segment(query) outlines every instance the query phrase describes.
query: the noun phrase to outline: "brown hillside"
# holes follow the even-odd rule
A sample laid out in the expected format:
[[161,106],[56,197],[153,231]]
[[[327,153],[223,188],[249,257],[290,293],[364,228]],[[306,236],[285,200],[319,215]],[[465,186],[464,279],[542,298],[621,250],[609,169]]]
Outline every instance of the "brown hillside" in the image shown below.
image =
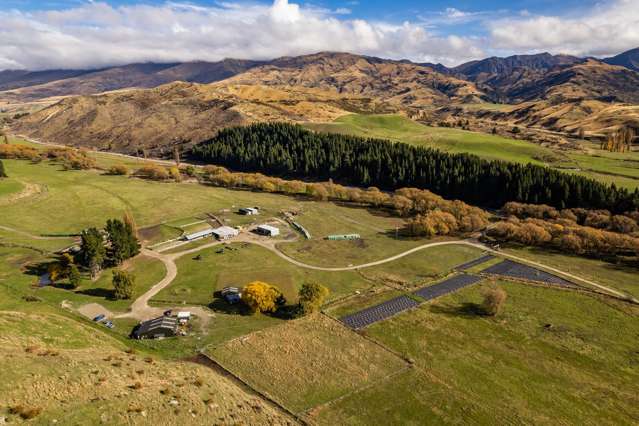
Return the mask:
[[469,102],[479,100],[483,95],[472,83],[439,73],[430,68],[415,64],[354,55],[345,53],[320,53],[320,54],[291,58],[283,58],[263,66],[254,68],[225,81],[231,84],[255,84],[281,86],[297,86],[315,88],[339,93],[380,99],[391,104],[403,107],[422,107],[446,103],[452,101]]
[[366,98],[342,95],[310,88],[280,88],[276,87],[216,84],[206,85],[187,83],[173,83],[153,89],[141,89],[107,93],[102,95],[70,97],[15,122],[12,126],[14,132],[35,138],[57,143],[128,153],[137,153],[143,149],[155,155],[169,155],[173,151],[168,147],[176,143],[188,145],[212,137],[220,128],[257,121],[331,121],[350,112],[390,112],[380,102]]

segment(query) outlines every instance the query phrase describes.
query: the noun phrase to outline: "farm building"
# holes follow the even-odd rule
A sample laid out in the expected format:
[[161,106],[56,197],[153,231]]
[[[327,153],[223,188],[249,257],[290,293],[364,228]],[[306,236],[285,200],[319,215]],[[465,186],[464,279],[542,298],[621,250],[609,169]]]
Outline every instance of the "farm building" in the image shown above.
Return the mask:
[[255,207],[249,207],[247,208],[241,208],[239,209],[239,213],[243,215],[258,215],[259,213],[259,208]]
[[212,229],[208,229],[191,234],[186,235],[184,238],[187,241],[192,241],[203,238],[213,235],[214,231],[214,229],[210,228]]
[[259,225],[255,230],[258,234],[272,237],[277,236],[281,233],[280,232],[279,228],[273,226],[267,225]]
[[226,240],[230,239],[239,235],[239,231],[237,229],[227,226],[222,226],[212,231],[213,235],[219,240]]
[[140,323],[132,332],[132,337],[136,339],[154,339],[172,337],[176,335],[178,330],[178,319],[166,316],[162,316],[157,318]]
[[361,238],[360,234],[345,234],[341,235],[330,235],[325,239],[330,240],[356,240],[361,239]]
[[222,289],[221,294],[229,304],[235,304],[240,302],[241,300],[241,291],[239,288],[235,287],[224,287],[226,288]]

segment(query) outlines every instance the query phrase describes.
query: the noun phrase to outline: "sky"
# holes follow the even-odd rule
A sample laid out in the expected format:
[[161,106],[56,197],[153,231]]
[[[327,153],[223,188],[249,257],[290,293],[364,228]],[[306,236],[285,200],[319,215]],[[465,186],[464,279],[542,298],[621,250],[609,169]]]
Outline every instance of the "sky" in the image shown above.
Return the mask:
[[0,69],[46,69],[95,68],[139,62],[171,62],[201,60],[215,61],[226,58],[263,59],[328,51],[343,51],[386,58],[439,63],[450,66],[485,57],[546,52],[599,57],[611,56],[639,46],[639,0],[594,1],[590,0],[487,0],[479,1],[435,0],[431,1],[405,0],[381,1],[349,0],[0,0]]

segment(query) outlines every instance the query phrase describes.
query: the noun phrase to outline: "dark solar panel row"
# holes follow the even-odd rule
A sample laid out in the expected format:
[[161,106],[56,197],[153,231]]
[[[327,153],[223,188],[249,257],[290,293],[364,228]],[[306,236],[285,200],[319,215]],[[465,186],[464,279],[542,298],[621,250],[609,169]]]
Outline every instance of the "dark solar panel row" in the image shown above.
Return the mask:
[[420,303],[406,296],[401,296],[380,304],[341,318],[341,321],[349,327],[355,329],[359,329],[388,318],[398,313],[419,305]]
[[486,262],[495,258],[496,257],[490,254],[488,254],[458,266],[454,269],[458,270],[463,271],[475,266]]
[[471,275],[462,274],[453,277],[440,283],[430,286],[425,287],[412,293],[426,300],[430,300],[458,290],[462,288],[473,284],[481,280],[483,278]]
[[504,260],[504,261],[486,268],[481,272],[490,274],[516,278],[564,286],[572,286],[573,284],[555,275],[543,271],[536,268],[509,260]]

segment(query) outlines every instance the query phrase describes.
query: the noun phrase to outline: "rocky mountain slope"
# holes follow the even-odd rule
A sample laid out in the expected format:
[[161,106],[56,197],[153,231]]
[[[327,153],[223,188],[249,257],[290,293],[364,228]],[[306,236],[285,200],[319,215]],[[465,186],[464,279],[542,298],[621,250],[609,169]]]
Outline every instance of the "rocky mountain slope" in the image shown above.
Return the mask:
[[[0,72],[0,99],[11,100],[15,102],[22,102],[58,96],[81,95],[87,95],[128,88],[152,88],[165,84],[178,81],[201,83],[209,83],[216,82],[245,71],[255,66],[263,64],[264,62],[228,59],[218,62],[196,62],[165,64],[148,63],[144,64],[135,64],[92,71],[75,70],[63,72],[30,73],[20,76],[25,72],[17,71],[6,71],[4,83]],[[57,73],[60,78],[54,78]]]
[[622,53],[613,57],[608,58],[604,60],[604,62],[613,65],[622,66],[635,71],[639,71],[639,47]]

